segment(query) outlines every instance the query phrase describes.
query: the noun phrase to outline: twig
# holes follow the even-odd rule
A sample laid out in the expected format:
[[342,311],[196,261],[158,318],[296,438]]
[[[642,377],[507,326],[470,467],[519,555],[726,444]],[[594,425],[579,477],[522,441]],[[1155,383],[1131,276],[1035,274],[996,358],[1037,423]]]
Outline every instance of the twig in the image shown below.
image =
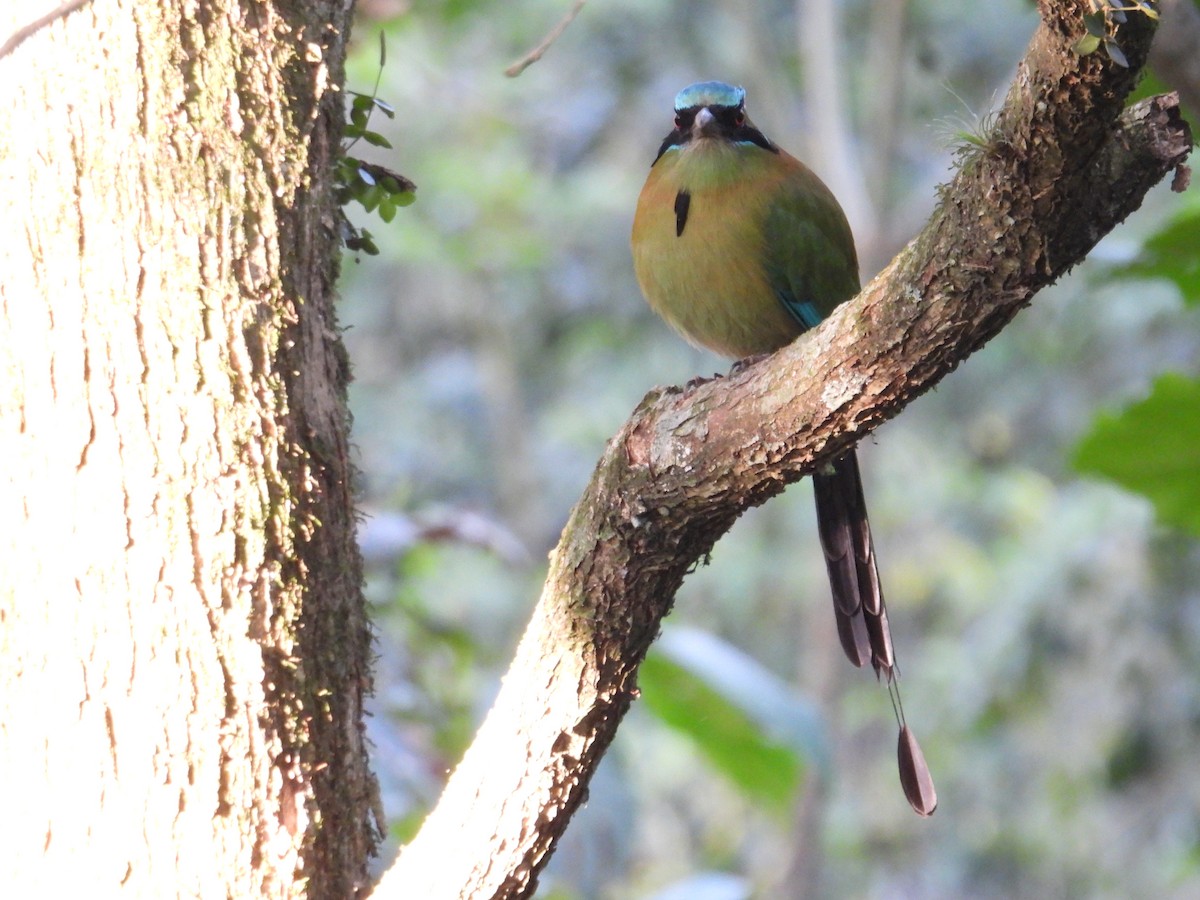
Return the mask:
[[10,54],[22,43],[36,32],[60,18],[64,17],[77,10],[90,2],[90,0],[68,0],[55,9],[36,20],[14,32],[10,37],[0,48],[0,59]]
[[576,0],[572,8],[563,18],[534,49],[508,67],[505,71],[507,77],[517,77],[529,66],[540,59],[549,48],[562,34],[580,12],[587,0]]

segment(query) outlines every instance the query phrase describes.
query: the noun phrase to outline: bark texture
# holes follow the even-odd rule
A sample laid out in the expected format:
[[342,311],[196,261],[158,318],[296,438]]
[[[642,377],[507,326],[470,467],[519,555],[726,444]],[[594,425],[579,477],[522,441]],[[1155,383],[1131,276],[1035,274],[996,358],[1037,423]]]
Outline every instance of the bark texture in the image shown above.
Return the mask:
[[[9,896],[195,897],[349,897],[360,887],[377,836],[360,716],[369,678],[369,633],[363,610],[349,483],[344,363],[331,307],[336,250],[328,175],[341,128],[340,80],[350,4],[99,0],[36,31],[0,62],[6,102],[0,114],[0,513],[0,772],[0,882]],[[0,16],[0,38],[14,32],[40,10],[15,3]]]
[[1085,0],[1042,1],[1042,18],[998,120],[981,147],[965,154],[930,223],[875,280],[813,333],[741,373],[688,390],[670,389],[651,393],[610,443],[555,549],[542,596],[493,708],[431,815],[376,891],[381,898],[526,898],[573,811],[586,799],[588,778],[636,693],[636,671],[685,574],[746,508],[763,502],[846,449],[934,384],[1001,329],[1042,288],[1081,260],[1097,241],[1138,206],[1145,192],[1185,159],[1192,143],[1173,97],[1156,98],[1122,114],[1122,105],[1146,56],[1153,24],[1134,13],[1118,35],[1132,68],[1120,69],[1099,53],[1079,59],[1069,49],[1084,32]]

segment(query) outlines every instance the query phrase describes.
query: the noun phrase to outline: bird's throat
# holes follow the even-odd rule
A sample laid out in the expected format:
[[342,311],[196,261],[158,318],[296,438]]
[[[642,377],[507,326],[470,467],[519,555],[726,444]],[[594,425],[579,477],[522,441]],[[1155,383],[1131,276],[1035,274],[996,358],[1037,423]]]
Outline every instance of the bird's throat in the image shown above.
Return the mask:
[[724,187],[746,176],[747,167],[762,150],[751,145],[732,144],[725,140],[704,138],[669,151],[660,161],[669,171],[672,180],[680,191],[697,192]]

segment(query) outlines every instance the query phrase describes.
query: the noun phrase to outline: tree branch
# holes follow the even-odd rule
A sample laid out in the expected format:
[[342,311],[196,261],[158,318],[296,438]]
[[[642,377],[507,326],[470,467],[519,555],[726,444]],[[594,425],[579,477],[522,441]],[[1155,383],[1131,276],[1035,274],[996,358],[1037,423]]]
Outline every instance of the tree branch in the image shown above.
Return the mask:
[[59,6],[17,30],[0,46],[0,59],[9,55],[23,42],[43,28],[79,9],[91,1],[89,0],[65,0]]
[[561,36],[579,14],[587,0],[575,0],[573,6],[535,48],[509,66],[505,71],[506,76],[515,78],[531,65],[539,60],[556,40]]
[[986,145],[963,154],[957,174],[926,227],[855,300],[844,305],[819,329],[757,365],[690,390],[668,389],[650,393],[607,447],[552,556],[544,591],[495,704],[432,814],[376,891],[376,897],[527,897],[572,813],[586,797],[588,779],[637,693],[636,672],[684,576],[741,514],[839,454],[932,386],[1005,326],[1036,292],[1079,262],[1101,237],[1138,207],[1146,191],[1185,160],[1192,142],[1174,95],[1153,98],[1123,113],[1122,104],[1145,60],[1154,25],[1132,12],[1117,36],[1131,67],[1119,68],[1100,53],[1078,58],[1069,48],[1084,31],[1085,0],[1041,0],[1042,19]]

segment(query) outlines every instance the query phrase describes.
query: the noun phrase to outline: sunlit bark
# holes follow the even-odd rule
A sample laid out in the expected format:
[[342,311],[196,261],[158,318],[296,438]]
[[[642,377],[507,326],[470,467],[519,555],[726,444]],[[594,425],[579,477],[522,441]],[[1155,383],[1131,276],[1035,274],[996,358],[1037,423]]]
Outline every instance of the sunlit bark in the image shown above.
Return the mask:
[[[0,892],[7,896],[345,897],[361,882],[375,840],[361,723],[369,647],[361,603],[348,478],[343,366],[331,309],[336,259],[328,175],[341,117],[338,93],[348,11],[340,4],[104,1],[40,27],[0,61],[5,100],[0,118],[0,516]],[[0,17],[0,39],[37,15],[36,5],[12,4]]]

